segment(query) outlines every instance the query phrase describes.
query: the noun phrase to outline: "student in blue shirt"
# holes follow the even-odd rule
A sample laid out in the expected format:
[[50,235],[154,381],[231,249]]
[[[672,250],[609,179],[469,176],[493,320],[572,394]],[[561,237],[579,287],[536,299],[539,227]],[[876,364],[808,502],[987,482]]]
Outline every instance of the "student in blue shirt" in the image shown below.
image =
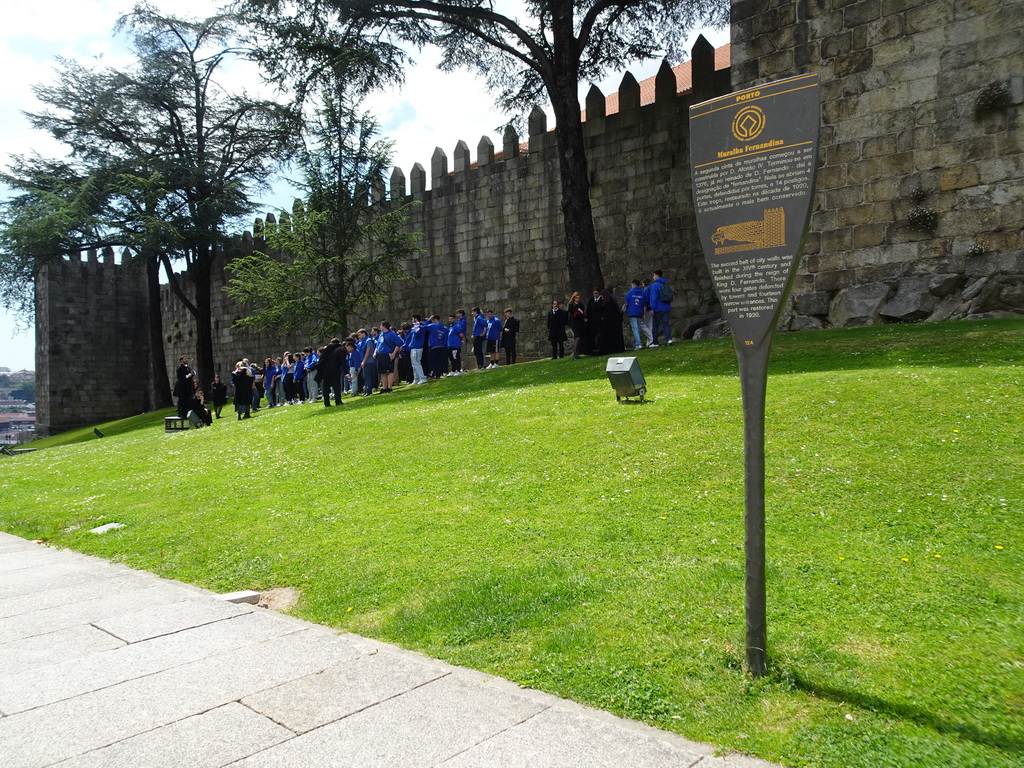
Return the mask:
[[624,299],[623,310],[627,315],[633,335],[633,350],[640,349],[642,345],[641,340],[641,329],[645,306],[644,291],[639,280],[632,280],[632,287],[627,293]]
[[319,358],[318,352],[311,347],[306,347],[304,350],[305,355],[304,364],[306,371],[306,378],[307,402],[315,402],[319,396],[319,384],[317,380],[316,368],[318,364]]
[[380,393],[389,393],[393,392],[394,374],[394,361],[402,347],[402,341],[398,334],[392,330],[389,322],[381,321],[380,332],[376,340],[376,351],[374,356],[377,366],[381,384]]
[[447,352],[448,328],[440,321],[440,317],[435,314],[430,317],[430,322],[426,328],[428,334],[430,378],[435,379],[441,378],[445,372]]
[[456,314],[449,316],[449,329],[447,343],[447,350],[451,368],[450,376],[457,376],[462,375],[461,353],[466,331],[467,323],[464,310],[459,309]]
[[273,408],[278,404],[277,397],[277,382],[279,375],[279,369],[272,358],[266,358],[264,365],[264,389],[268,404],[267,408]]
[[293,375],[294,379],[295,403],[300,404],[306,400],[306,393],[305,380],[307,375],[305,367],[305,359],[303,354],[295,354],[295,358]]
[[375,340],[378,334],[378,329],[374,327],[368,333],[366,329],[360,329],[358,333],[361,346],[360,350],[363,354],[362,371],[362,396],[369,396],[378,385],[378,372],[375,357],[376,344]]
[[495,317],[492,310],[487,310],[485,323],[486,329],[486,344],[490,362],[487,366],[488,369],[498,368],[499,350],[501,335],[503,328],[503,321],[499,318]]
[[423,370],[423,354],[427,333],[426,326],[420,315],[413,315],[411,328],[407,346],[409,350],[413,376],[412,385],[425,383],[427,379]]
[[663,329],[666,343],[671,345],[673,341],[669,324],[669,315],[671,308],[671,301],[665,301],[662,297],[662,292],[667,285],[667,281],[663,278],[661,270],[654,270],[652,281],[646,292],[647,304],[653,312],[654,317],[653,324],[653,343],[649,346],[658,347],[658,338],[659,326]]
[[484,365],[486,333],[486,318],[482,315],[479,307],[473,307],[471,311],[473,318],[473,350],[477,364],[477,370],[484,369]]

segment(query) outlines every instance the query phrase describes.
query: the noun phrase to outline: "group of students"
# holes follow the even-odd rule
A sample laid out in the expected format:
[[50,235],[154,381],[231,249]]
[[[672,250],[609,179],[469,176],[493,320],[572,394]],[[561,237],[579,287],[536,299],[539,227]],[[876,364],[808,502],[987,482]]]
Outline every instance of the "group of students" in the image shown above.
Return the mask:
[[[493,311],[474,307],[468,319],[463,309],[449,315],[447,325],[437,314],[425,319],[417,314],[396,330],[387,320],[368,330],[364,328],[343,340],[336,338],[317,350],[307,346],[301,353],[284,352],[281,357],[265,359],[262,367],[244,359],[237,362],[231,376],[237,419],[250,418],[251,412],[259,410],[265,395],[268,408],[313,402],[321,398],[326,406],[342,403],[342,395],[367,397],[375,393],[390,393],[398,382],[416,385],[447,376],[463,375],[462,349],[467,340],[471,340],[477,370],[498,368],[501,350],[505,352],[505,365],[517,362],[517,341],[520,325],[511,308],[504,309],[504,318],[497,317]],[[196,388],[196,376],[184,356],[180,361],[175,395],[179,396],[179,415],[198,414],[198,421],[208,423],[219,417],[227,396],[227,388],[216,375],[211,389],[213,412],[209,411],[202,391]]]
[[[335,338],[319,349],[308,346],[300,353],[284,352],[280,358],[266,358],[262,367],[243,359],[237,362],[231,375],[237,419],[245,419],[259,409],[265,395],[268,409],[323,400],[324,406],[341,405],[343,395],[367,397],[375,393],[388,394],[399,381],[414,385],[463,373],[462,350],[467,341],[471,341],[477,370],[498,368],[502,349],[508,366],[517,362],[517,337],[521,326],[510,307],[504,310],[504,319],[474,306],[468,319],[463,309],[449,315],[447,324],[436,314],[426,319],[417,314],[396,330],[387,320],[368,330],[364,328],[343,340]],[[623,313],[628,317],[635,350],[642,348],[642,334],[652,348],[658,346],[659,329],[663,330],[666,343],[672,343],[668,319],[673,293],[659,270],[647,284],[635,279],[621,304],[610,289],[595,289],[585,305],[579,292],[574,292],[566,309],[554,300],[547,321],[552,359],[564,357],[568,327],[574,335],[572,358],[579,358],[581,354],[612,354],[624,352]],[[186,357],[181,357],[177,375],[178,413],[198,426],[220,416],[227,399],[227,384],[217,375],[210,386],[212,414]]]
[[559,301],[554,301],[546,319],[552,359],[564,357],[567,339],[567,328],[573,331],[572,358],[577,359],[583,354],[615,354],[625,351],[622,320],[625,312],[632,332],[634,350],[642,348],[642,335],[650,347],[658,347],[659,329],[663,330],[665,342],[672,345],[669,315],[674,294],[660,270],[655,270],[651,280],[645,283],[634,279],[621,305],[610,288],[594,289],[591,298],[584,304],[580,292],[573,292],[567,308],[562,308]]

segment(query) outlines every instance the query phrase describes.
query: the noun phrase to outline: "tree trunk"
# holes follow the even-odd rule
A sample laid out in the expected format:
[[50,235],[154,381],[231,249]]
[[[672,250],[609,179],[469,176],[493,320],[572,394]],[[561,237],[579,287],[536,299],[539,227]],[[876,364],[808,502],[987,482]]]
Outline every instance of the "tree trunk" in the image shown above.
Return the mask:
[[195,287],[195,304],[196,310],[194,314],[196,325],[196,368],[201,388],[207,393],[215,371],[213,351],[211,297],[211,274],[214,255],[212,246],[204,245],[205,253],[198,254],[191,270]]
[[145,253],[148,292],[150,379],[148,411],[172,406],[173,402],[167,369],[165,364],[159,277],[160,265],[156,255]]
[[604,282],[599,260],[592,208],[589,193],[589,179],[578,93],[580,51],[572,27],[574,4],[570,2],[552,3],[552,26],[556,43],[550,71],[545,79],[556,121],[556,141],[558,146],[566,259],[571,290],[578,290],[585,296],[594,288],[604,288]]

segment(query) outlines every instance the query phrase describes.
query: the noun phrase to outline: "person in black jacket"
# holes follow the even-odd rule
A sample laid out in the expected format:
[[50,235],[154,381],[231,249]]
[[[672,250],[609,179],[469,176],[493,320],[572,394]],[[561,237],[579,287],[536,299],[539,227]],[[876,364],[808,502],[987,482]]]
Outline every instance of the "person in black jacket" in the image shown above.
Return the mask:
[[211,401],[216,419],[221,419],[221,411],[227,400],[227,385],[221,381],[219,374],[215,375],[210,388],[211,396]]
[[242,361],[238,361],[232,374],[232,382],[234,389],[234,402],[238,420],[249,419],[252,402],[252,393],[254,378],[251,369],[245,365]]
[[520,326],[520,321],[513,316],[513,310],[507,307],[504,311],[505,318],[502,331],[501,340],[501,346],[505,350],[506,358],[506,365],[511,365],[515,363],[517,358],[517,350],[516,346],[517,336]]
[[345,351],[339,338],[332,338],[330,342],[322,351],[317,368],[318,373],[321,378],[320,382],[322,387],[324,407],[331,407],[331,392],[333,391],[336,403],[340,405],[345,405],[342,401],[342,368],[345,361]]
[[562,358],[565,352],[564,345],[567,340],[566,329],[569,323],[569,316],[566,310],[560,308],[559,302],[555,299],[552,303],[551,311],[547,313],[546,323],[548,330],[548,338],[552,347],[551,359]]
[[195,372],[188,366],[188,356],[183,356],[179,358],[179,365],[176,371],[176,383],[174,389],[173,394],[177,399],[177,413],[180,418],[186,418],[188,411],[187,404],[192,398],[196,389],[195,382]]

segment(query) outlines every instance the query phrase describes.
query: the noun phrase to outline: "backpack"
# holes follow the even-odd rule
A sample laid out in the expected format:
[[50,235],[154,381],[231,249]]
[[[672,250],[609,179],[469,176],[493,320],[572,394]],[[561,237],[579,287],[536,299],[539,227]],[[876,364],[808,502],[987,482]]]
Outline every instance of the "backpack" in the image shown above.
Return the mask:
[[674,294],[669,284],[667,282],[662,284],[659,293],[659,300],[665,303],[672,303],[674,296]]

